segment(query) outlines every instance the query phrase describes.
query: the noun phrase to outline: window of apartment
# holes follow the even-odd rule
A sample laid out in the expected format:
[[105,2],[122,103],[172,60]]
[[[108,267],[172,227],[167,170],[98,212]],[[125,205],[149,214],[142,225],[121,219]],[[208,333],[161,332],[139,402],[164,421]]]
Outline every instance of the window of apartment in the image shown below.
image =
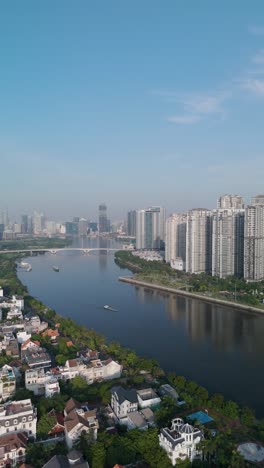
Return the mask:
[[9,426],[9,421],[6,421],[5,424],[5,426]]
[[[29,427],[32,427],[32,423],[29,423]],[[31,434],[31,431],[30,432]]]
[[24,422],[26,422],[26,417],[23,417],[22,420]]
[[13,423],[15,426],[18,422],[16,418],[13,422]]
[[28,419],[30,421],[32,421],[32,416],[29,416]]

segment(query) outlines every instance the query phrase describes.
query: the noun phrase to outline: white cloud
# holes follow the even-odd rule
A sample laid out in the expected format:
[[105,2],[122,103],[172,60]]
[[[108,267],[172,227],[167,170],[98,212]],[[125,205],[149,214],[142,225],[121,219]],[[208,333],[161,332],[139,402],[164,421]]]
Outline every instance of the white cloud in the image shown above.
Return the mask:
[[253,35],[257,36],[261,36],[264,35],[264,26],[252,25],[248,27],[248,31]]
[[263,65],[264,63],[264,49],[260,49],[257,53],[253,58],[253,62],[258,65]]
[[182,114],[184,115],[169,116],[167,119],[167,121],[172,123],[188,125],[196,123],[200,121],[201,119],[201,117],[197,115],[191,114]]
[[222,106],[223,102],[230,96],[230,93],[224,92],[198,93],[181,93],[169,90],[154,90],[152,93],[163,98],[167,102],[177,104],[181,109],[181,113],[171,116],[166,119],[170,122],[181,124],[191,124],[196,123],[206,116],[218,114],[224,115],[224,110]]
[[241,88],[253,93],[259,96],[263,96],[264,98],[264,78],[263,80],[259,79],[253,79],[248,78],[250,79],[245,79],[240,81],[241,85]]

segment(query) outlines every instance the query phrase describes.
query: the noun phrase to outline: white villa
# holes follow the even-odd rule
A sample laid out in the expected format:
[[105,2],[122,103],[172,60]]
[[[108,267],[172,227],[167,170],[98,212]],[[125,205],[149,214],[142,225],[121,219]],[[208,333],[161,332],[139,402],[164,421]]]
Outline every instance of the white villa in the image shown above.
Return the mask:
[[0,436],[10,433],[26,432],[30,436],[36,438],[36,433],[37,413],[35,408],[34,408],[30,399],[26,399],[22,400],[8,402],[0,405]]
[[58,380],[55,376],[54,377],[49,370],[46,374],[43,368],[38,368],[36,369],[30,369],[26,370],[25,375],[25,387],[36,395],[38,396],[45,395],[46,398],[53,396],[55,394],[60,393],[60,388]]
[[53,370],[54,374],[60,379],[67,380],[72,379],[77,376],[83,377],[86,381],[88,385],[101,380],[109,380],[121,377],[122,370],[122,366],[117,363],[110,358],[108,360],[102,361],[99,359],[92,360],[88,363],[84,363],[82,359],[77,358],[75,359],[71,359],[66,361],[64,366],[61,366]]
[[141,409],[153,406],[156,406],[160,404],[161,400],[160,398],[152,388],[146,388],[148,389],[138,390],[137,393],[139,406]]
[[71,398],[67,403],[64,412],[65,420],[64,418],[65,436],[66,443],[68,448],[71,449],[73,445],[79,438],[83,432],[89,433],[94,440],[98,439],[97,438],[97,433],[99,425],[96,415],[96,409],[90,411],[86,406],[82,406],[79,402]]
[[177,460],[183,460],[188,459],[192,462],[194,459],[201,458],[201,452],[198,447],[199,444],[203,438],[203,434],[199,429],[194,427],[189,424],[184,424],[184,420],[177,418],[172,421],[172,425],[171,429],[167,428],[161,429],[159,436],[159,443],[162,448],[166,451],[168,456],[170,459],[173,466],[177,465]]
[[129,413],[138,411],[138,400],[136,390],[132,389],[125,389],[120,386],[116,386],[111,389],[111,406],[113,411],[115,415],[119,420],[127,417]]

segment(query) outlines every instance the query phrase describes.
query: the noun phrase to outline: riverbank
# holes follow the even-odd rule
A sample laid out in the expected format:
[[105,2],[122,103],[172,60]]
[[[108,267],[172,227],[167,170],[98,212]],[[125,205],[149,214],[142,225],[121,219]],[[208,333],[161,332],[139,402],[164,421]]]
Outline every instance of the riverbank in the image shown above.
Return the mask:
[[232,276],[225,278],[221,278],[205,273],[193,274],[173,269],[169,264],[158,261],[147,261],[134,255],[133,252],[123,251],[118,251],[115,255],[116,264],[121,268],[128,268],[134,275],[133,279],[139,281],[160,287],[175,291],[179,294],[183,292],[190,297],[196,298],[201,297],[211,302],[215,302],[242,310],[264,312],[264,305],[263,301],[264,295],[264,282],[248,283],[243,278],[239,278]]
[[235,302],[227,301],[208,296],[195,293],[187,291],[183,291],[182,289],[176,289],[163,286],[143,281],[138,280],[133,277],[119,277],[119,281],[131,284],[161,291],[174,294],[192,298],[206,302],[217,304],[231,308],[235,308],[249,312],[252,312],[264,315],[264,310],[254,307],[241,304]]
[[[110,343],[101,335],[91,330],[91,324],[87,328],[64,316],[46,307],[43,303],[25,294],[26,311],[32,310],[48,321],[52,330],[58,322],[60,334],[57,347],[52,346],[43,336],[34,336],[35,339],[43,343],[55,356],[56,364],[63,364],[66,359],[74,359],[77,351],[85,347],[98,351],[105,355],[110,356],[124,367],[124,375],[120,384],[126,388],[139,389],[150,385],[149,381],[145,381],[145,371],[152,376],[151,386],[158,391],[161,384],[169,383],[177,389],[181,399],[186,402],[184,410],[180,407],[168,407],[166,399],[156,417],[159,428],[168,425],[175,415],[185,417],[198,409],[207,408],[214,420],[212,428],[219,430],[218,447],[214,450],[225,453],[226,463],[218,466],[230,467],[229,461],[238,442],[250,440],[262,440],[264,433],[261,423],[257,423],[253,412],[246,408],[240,408],[234,401],[226,400],[219,394],[209,395],[207,390],[194,382],[173,373],[164,375],[155,361],[141,357],[137,354],[115,342]],[[40,417],[55,405],[57,410],[64,406],[65,401],[71,397],[84,402],[92,402],[103,411],[105,407],[110,401],[110,388],[117,383],[113,381],[99,383],[87,386],[83,381],[78,378],[61,387],[61,396],[50,400],[41,398],[36,401]],[[118,447],[118,453],[114,461],[123,462],[119,457],[119,450],[123,445],[123,441],[127,441],[131,433],[111,435],[106,433],[103,423],[97,440],[93,446],[93,450],[102,450],[104,455],[104,461],[100,464],[94,451],[92,455],[87,448],[87,458],[92,468],[107,468],[114,466],[108,462],[114,446]],[[157,464],[155,457],[151,457],[151,453],[159,454],[158,439],[158,428],[144,434],[138,433],[140,440],[145,434],[144,445],[149,447],[147,451],[140,453],[140,457],[152,468],[156,468]],[[65,344],[69,339],[74,345],[67,349]],[[210,432],[206,433],[206,437],[211,444]],[[44,466],[36,464],[36,457],[33,461],[33,467]],[[128,461],[133,462],[132,458],[129,454]],[[224,437],[228,430],[228,440]],[[86,453],[85,446],[82,453]],[[167,466],[160,463],[159,466]],[[28,462],[32,461],[29,457]]]

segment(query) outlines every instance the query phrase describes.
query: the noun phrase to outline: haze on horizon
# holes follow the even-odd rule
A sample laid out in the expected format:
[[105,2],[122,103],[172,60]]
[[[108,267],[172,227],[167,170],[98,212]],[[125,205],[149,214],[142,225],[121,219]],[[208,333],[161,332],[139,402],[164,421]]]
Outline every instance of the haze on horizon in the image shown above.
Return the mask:
[[7,206],[12,216],[35,210],[44,210],[48,216],[64,219],[77,215],[96,217],[98,204],[106,201],[112,218],[122,218],[127,210],[152,205],[163,205],[170,212],[200,206],[215,207],[217,197],[223,193],[239,193],[249,202],[251,196],[263,191],[264,156],[263,152],[264,84],[264,19],[264,4],[259,0],[253,3],[223,0],[220,4],[207,0],[203,2],[145,1],[124,2],[120,0],[92,2],[63,0],[39,2],[15,0],[1,4],[0,27],[0,150],[1,164],[0,211]]

